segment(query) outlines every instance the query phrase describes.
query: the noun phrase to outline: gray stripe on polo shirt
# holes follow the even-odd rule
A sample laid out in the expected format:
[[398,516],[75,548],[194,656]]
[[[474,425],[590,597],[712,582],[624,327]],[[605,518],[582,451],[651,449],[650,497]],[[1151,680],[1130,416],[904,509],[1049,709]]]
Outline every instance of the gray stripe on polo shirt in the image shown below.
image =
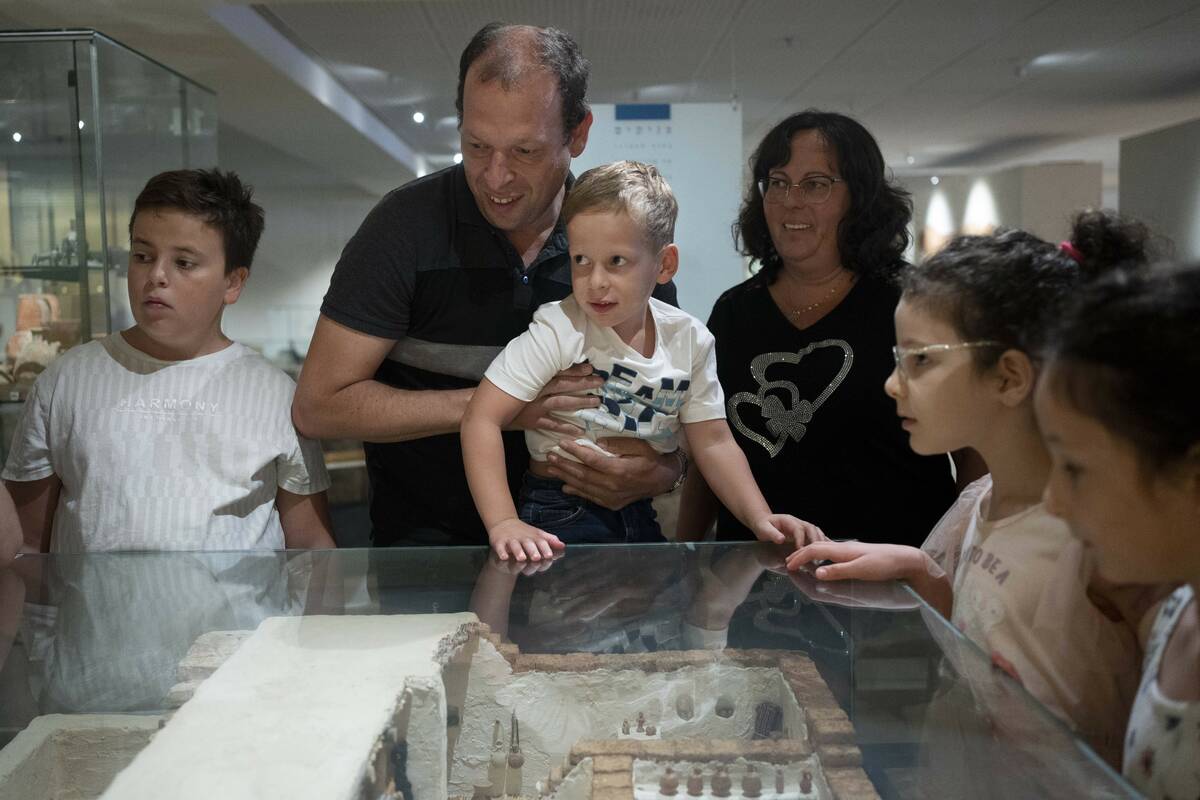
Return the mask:
[[388,355],[388,359],[421,370],[458,378],[480,381],[493,360],[502,350],[503,346],[479,345],[464,345],[437,343],[407,337],[398,341]]

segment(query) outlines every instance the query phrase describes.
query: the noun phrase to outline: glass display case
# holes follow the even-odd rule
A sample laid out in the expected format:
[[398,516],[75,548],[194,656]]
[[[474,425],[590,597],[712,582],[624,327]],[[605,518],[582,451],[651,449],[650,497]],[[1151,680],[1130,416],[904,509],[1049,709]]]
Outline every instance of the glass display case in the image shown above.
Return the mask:
[[[217,164],[216,94],[93,30],[0,32],[0,194],[0,344],[0,402],[21,402],[36,375],[62,350],[131,324],[126,291],[129,216],[135,197],[149,177],[164,170]],[[1,447],[7,447],[10,430],[0,431]],[[0,413],[10,417],[12,409],[0,406]]]
[[409,798],[551,797],[566,800],[682,797],[849,798],[1132,797],[1137,794],[1072,733],[903,584],[819,584],[805,574],[786,574],[774,548],[750,544],[572,547],[556,560],[532,566],[499,561],[482,549],[393,549],[271,553],[126,553],[20,557],[0,581],[0,797],[284,797]]

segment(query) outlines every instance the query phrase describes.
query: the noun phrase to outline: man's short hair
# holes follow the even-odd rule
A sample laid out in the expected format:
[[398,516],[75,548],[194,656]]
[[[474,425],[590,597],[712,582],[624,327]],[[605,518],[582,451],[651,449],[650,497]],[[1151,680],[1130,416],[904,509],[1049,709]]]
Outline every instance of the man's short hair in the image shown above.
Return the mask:
[[536,69],[551,73],[556,79],[561,100],[564,135],[567,139],[591,111],[585,99],[591,66],[573,38],[564,31],[550,27],[544,28],[493,22],[486,25],[475,34],[461,55],[456,102],[459,126],[462,126],[464,87],[468,71],[478,60],[479,64],[478,80],[485,83],[498,79],[505,91],[509,91]]
[[252,201],[253,188],[242,183],[235,173],[214,168],[209,170],[179,170],[164,172],[151,178],[136,199],[129,223],[130,235],[137,215],[146,210],[173,210],[197,217],[222,235],[226,273],[240,267],[250,268],[265,222],[263,208]]
[[674,241],[674,230],[678,209],[678,203],[668,183],[655,166],[633,161],[618,161],[587,170],[577,179],[567,196],[562,211],[563,221],[568,224],[576,215],[591,212],[625,213],[641,227],[648,242],[656,252]]

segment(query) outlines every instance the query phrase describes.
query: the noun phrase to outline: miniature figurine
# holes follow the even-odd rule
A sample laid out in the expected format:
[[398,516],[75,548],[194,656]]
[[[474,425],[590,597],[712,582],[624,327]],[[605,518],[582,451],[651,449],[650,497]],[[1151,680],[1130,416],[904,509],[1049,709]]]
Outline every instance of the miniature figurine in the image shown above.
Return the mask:
[[623,721],[621,728],[622,734],[626,735],[630,735],[630,724],[627,719]]
[[704,792],[704,780],[701,768],[697,766],[693,770],[687,781],[687,791],[689,796],[698,797],[702,796]]
[[732,786],[732,781],[728,773],[727,767],[719,766],[716,770],[711,780],[711,788],[713,797],[729,797]]
[[785,790],[785,780],[783,768],[781,767],[776,769],[775,776],[775,790],[777,794],[782,794]]
[[812,790],[812,775],[810,771],[804,770],[802,773],[800,784],[800,790],[802,794],[809,794]]
[[676,795],[679,785],[679,780],[672,767],[667,766],[659,782],[659,790],[661,795],[669,797]]
[[507,768],[504,773],[504,794],[515,797],[521,793],[523,780],[521,768],[524,763],[525,759],[520,747],[520,736],[519,723],[514,710],[511,715],[510,726],[510,745],[507,760]]
[[746,769],[741,781],[742,793],[745,798],[757,798],[761,796],[762,788],[762,781],[754,764],[749,764]]
[[645,721],[644,714],[639,711],[637,715],[637,722],[636,731],[640,733],[645,731]]
[[505,774],[507,770],[507,759],[504,749],[501,724],[499,720],[495,720],[493,726],[492,749],[490,756],[487,777],[488,797],[495,798],[504,794],[505,786]]
[[679,717],[686,721],[691,719],[694,715],[694,701],[690,695],[680,695],[676,701],[676,710]]
[[759,740],[771,738],[772,733],[782,728],[783,711],[781,707],[775,703],[765,702],[758,705],[755,710],[755,717],[753,739]]
[[511,717],[510,740],[510,746],[508,760],[508,765],[514,769],[519,768],[524,764],[524,757],[520,748],[520,738],[519,723],[514,710]]
[[657,731],[656,726],[652,725],[645,725],[645,732],[647,736],[652,736],[656,735]]

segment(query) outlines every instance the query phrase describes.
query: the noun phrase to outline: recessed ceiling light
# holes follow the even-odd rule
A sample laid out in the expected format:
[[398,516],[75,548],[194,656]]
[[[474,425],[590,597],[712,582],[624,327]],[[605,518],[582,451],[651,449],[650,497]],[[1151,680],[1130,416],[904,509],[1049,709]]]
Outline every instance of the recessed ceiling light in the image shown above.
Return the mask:
[[78,129],[82,131],[85,127],[85,123],[83,120],[79,120],[78,123]]
[[413,113],[412,118],[415,123],[420,124],[425,121],[425,116],[422,112],[418,111]]
[[23,139],[21,132],[14,132],[12,135],[12,139],[15,143],[19,143]]
[[940,179],[939,177],[935,175],[936,176],[931,176],[930,180],[931,184],[936,186],[940,183]]
[[456,152],[453,157],[454,164],[458,164],[462,162],[462,156],[461,152]]

